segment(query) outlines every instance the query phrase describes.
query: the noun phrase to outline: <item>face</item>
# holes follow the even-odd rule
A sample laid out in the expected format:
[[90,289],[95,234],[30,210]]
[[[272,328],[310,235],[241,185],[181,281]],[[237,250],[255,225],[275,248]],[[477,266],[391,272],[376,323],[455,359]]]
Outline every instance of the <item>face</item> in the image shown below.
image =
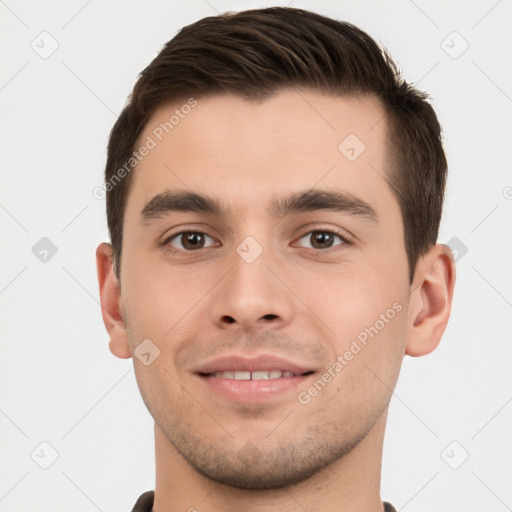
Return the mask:
[[[195,107],[182,110],[177,103],[160,108],[149,121],[136,147],[151,138],[157,143],[136,167],[127,203],[123,231],[120,302],[132,354],[145,339],[143,362],[134,356],[136,376],[144,400],[163,438],[199,472],[224,484],[253,489],[274,488],[302,480],[351,452],[384,417],[405,349],[409,282],[400,208],[387,182],[385,111],[373,97],[337,98],[308,91],[283,91],[258,104],[229,95],[198,98]],[[159,141],[154,130],[170,119],[177,109],[186,112]]]

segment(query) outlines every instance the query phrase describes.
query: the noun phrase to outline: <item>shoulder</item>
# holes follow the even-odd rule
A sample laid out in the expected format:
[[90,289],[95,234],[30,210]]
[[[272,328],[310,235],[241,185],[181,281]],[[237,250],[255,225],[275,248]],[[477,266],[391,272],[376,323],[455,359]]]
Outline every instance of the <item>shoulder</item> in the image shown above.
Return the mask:
[[134,506],[131,512],[152,512],[152,508],[154,499],[154,491],[147,491],[140,496]]

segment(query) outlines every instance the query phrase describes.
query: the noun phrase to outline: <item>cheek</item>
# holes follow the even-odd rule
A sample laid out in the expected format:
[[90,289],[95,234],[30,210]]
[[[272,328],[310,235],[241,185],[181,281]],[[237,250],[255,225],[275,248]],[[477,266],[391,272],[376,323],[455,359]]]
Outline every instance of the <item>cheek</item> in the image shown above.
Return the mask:
[[[385,303],[389,307],[370,311],[367,303],[362,303],[360,308],[347,308],[344,315],[338,314],[337,334],[333,346],[332,364],[318,378],[325,377],[329,382],[324,391],[325,395],[318,401],[317,406],[327,403],[331,410],[337,410],[341,417],[365,418],[376,417],[381,414],[388,402],[398,377],[405,350],[405,310],[396,302],[390,305]],[[318,389],[323,389],[323,385],[318,385]]]
[[[190,417],[194,417],[195,427],[199,426],[204,421],[201,409],[195,410],[196,404],[191,402],[190,398],[179,383],[179,378],[173,368],[167,364],[166,365],[165,356],[157,359],[149,366],[145,366],[136,361],[134,366],[137,383],[142,398],[147,408],[157,424],[170,426],[174,425],[177,420],[186,421]],[[180,411],[187,411],[187,414],[180,413]]]
[[200,310],[202,300],[218,278],[216,274],[206,271],[202,271],[191,273],[185,266],[172,268],[160,259],[142,256],[137,258],[130,256],[124,263],[124,279],[122,283],[122,295],[123,305],[132,333],[138,337],[153,337],[157,339],[162,339],[178,329]]
[[[307,297],[308,305],[320,320],[331,329],[330,344],[332,365],[338,358],[343,366],[339,381],[369,379],[373,382],[380,379],[387,384],[396,380],[405,349],[406,323],[406,305],[408,288],[406,277],[401,273],[394,276],[374,270],[362,273],[348,272],[323,277],[321,286],[311,286],[303,292]],[[379,388],[384,384],[376,382]]]
[[405,274],[388,272],[381,268],[361,268],[346,270],[338,270],[333,266],[329,271],[321,273],[317,272],[309,273],[303,271],[296,274],[302,277],[295,284],[295,289],[299,291],[305,302],[318,317],[322,321],[331,328],[336,338],[343,342],[351,339],[366,328],[378,322],[378,327],[381,326],[381,314],[386,317],[382,320],[388,325],[400,309],[405,309],[405,300],[408,289],[405,279]]

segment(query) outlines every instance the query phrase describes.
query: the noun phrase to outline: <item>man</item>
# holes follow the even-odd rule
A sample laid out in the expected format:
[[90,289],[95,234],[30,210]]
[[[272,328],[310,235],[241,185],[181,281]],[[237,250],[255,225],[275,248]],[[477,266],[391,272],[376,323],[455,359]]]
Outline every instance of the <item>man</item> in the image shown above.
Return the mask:
[[354,26],[298,9],[272,8],[206,18],[182,29],[141,74],[129,102],[111,132],[106,170],[107,212],[111,243],[98,246],[97,261],[103,316],[114,356],[134,359],[136,377],[143,399],[155,422],[156,488],[140,497],[133,510],[163,512],[186,511],[393,511],[380,497],[381,456],[388,404],[405,354],[418,357],[436,349],[448,321],[456,276],[450,248],[437,243],[447,169],[437,118],[426,97],[403,80],[392,61],[369,36]]

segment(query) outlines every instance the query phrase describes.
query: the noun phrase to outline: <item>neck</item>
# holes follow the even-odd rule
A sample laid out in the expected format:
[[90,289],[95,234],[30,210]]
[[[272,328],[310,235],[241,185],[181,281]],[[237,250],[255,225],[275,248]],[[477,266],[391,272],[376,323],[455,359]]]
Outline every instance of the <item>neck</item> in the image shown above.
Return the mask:
[[156,480],[153,512],[228,512],[234,510],[266,512],[278,510],[282,512],[296,512],[307,510],[321,510],[325,512],[349,511],[354,512],[382,512],[383,508],[380,497],[380,485],[383,439],[387,412],[384,412],[367,436],[347,454],[307,479],[297,484],[278,489],[262,490],[246,490],[230,487],[211,480],[200,474],[178,453],[162,431],[155,424]]

